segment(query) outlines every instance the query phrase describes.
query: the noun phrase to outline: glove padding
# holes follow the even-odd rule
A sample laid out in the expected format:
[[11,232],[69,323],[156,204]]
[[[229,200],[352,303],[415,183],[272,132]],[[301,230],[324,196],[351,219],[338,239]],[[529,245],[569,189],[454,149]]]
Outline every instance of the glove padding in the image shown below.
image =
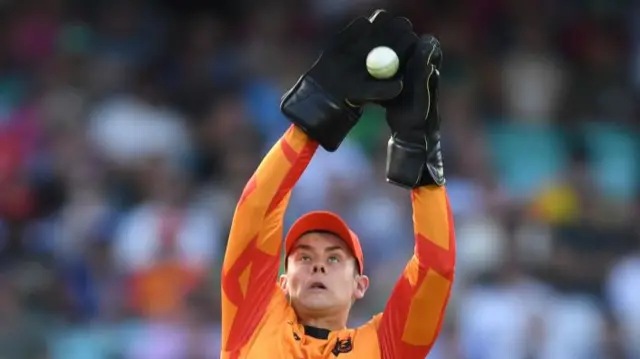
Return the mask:
[[418,39],[412,31],[412,24],[406,19],[392,16],[383,11],[377,11],[371,16],[381,20],[374,23],[363,17],[356,19],[334,38],[331,45],[323,52],[313,65],[283,97],[281,104],[281,110],[287,118],[300,128],[311,138],[317,141],[326,150],[332,152],[336,150],[349,132],[356,124],[362,114],[361,105],[370,102],[376,102],[389,100],[399,95],[403,87],[401,75],[385,80],[378,80],[369,75],[366,68],[366,57],[373,48],[384,45],[391,47],[398,53],[401,63],[406,62],[408,49]]
[[423,36],[417,44],[404,70],[404,88],[399,97],[382,104],[387,110],[387,121],[391,129],[392,134],[388,144],[386,170],[387,180],[397,185],[410,188],[415,188],[427,185],[436,185],[441,186],[445,184],[440,138],[440,124],[441,120],[438,109],[439,78],[442,59],[442,51],[438,40],[432,36]]

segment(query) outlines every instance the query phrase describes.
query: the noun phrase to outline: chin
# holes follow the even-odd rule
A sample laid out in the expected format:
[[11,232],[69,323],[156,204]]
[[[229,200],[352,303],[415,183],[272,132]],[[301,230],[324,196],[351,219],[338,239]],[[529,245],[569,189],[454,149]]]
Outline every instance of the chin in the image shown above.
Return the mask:
[[320,298],[313,298],[315,299],[305,301],[304,306],[308,308],[308,309],[315,310],[319,311],[329,309],[335,306],[335,304],[327,300],[324,300]]
[[313,310],[324,310],[329,309],[336,306],[336,301],[330,296],[326,294],[311,294],[299,299],[300,304],[301,304],[308,309]]

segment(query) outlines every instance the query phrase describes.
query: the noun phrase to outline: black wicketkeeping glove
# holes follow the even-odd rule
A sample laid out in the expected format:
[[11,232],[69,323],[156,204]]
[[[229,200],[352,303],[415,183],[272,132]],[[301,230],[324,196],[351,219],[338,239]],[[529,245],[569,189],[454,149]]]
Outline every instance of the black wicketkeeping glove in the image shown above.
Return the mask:
[[326,150],[332,152],[336,150],[349,132],[355,125],[362,114],[362,105],[369,102],[377,102],[391,99],[399,95],[403,86],[400,74],[388,80],[378,80],[369,75],[366,68],[366,57],[373,48],[384,45],[391,47],[398,53],[401,64],[405,62],[407,50],[416,40],[411,24],[405,19],[392,17],[383,11],[378,11],[372,15],[385,20],[373,23],[368,19],[363,17],[356,19],[341,32],[336,35],[332,42],[312,66],[284,96],[281,105],[281,109],[288,119],[300,128],[311,138],[317,141]]
[[423,36],[417,44],[403,71],[404,79],[404,87],[402,92],[397,98],[383,104],[387,111],[387,121],[391,129],[392,135],[388,143],[386,170],[387,181],[404,187],[413,188],[429,185],[443,186],[445,182],[440,140],[440,117],[438,109],[438,100],[440,69],[442,61],[442,51],[438,40],[432,36]]

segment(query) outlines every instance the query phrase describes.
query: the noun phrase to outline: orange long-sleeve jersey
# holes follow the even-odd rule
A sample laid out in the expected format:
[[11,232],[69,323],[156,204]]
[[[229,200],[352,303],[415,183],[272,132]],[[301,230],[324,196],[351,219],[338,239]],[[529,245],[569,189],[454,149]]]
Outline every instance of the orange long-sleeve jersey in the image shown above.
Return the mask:
[[318,145],[293,125],[272,148],[247,184],[236,208],[224,261],[222,279],[222,359],[304,359],[345,358],[424,359],[439,334],[453,281],[455,262],[455,242],[452,216],[444,187],[421,187],[411,192],[415,238],[414,253],[397,283],[383,312],[361,327],[331,332],[305,327],[300,323],[282,291],[276,284],[280,263],[283,232],[283,219],[292,188],[309,163]]

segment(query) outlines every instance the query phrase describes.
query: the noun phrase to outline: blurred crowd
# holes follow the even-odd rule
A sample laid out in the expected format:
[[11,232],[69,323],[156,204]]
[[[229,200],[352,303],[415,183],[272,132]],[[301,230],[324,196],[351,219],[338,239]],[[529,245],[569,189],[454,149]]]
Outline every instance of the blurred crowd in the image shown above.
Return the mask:
[[[219,355],[219,271],[235,200],[263,155],[289,124],[279,112],[280,96],[312,62],[327,37],[353,17],[382,6],[410,18],[417,32],[432,32],[441,39],[445,55],[440,108],[444,118],[445,167],[456,224],[459,255],[456,286],[443,332],[429,359],[640,359],[640,169],[638,120],[640,79],[640,6],[629,0],[477,0],[473,1],[349,0],[176,1],[103,0],[8,0],[0,4],[0,359],[214,359]],[[310,209],[331,209],[341,214],[361,237],[373,284],[367,296],[353,308],[353,325],[361,324],[381,308],[413,249],[409,193],[384,182],[384,162],[387,131],[382,109],[372,106],[337,153],[319,152],[293,193],[286,224]]]

